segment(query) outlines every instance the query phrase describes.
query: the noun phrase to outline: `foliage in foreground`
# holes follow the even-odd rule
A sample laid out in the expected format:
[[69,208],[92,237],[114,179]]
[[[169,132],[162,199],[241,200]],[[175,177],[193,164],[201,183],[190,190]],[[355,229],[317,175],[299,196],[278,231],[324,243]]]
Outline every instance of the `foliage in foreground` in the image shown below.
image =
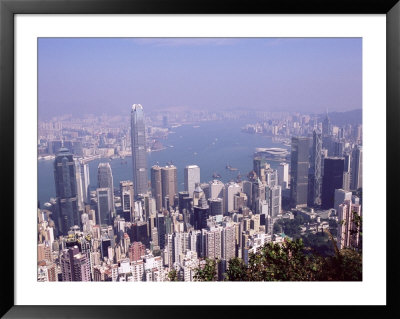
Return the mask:
[[[338,250],[335,246],[335,254],[332,256],[323,257],[311,251],[305,247],[303,241],[301,239],[293,241],[288,240],[281,244],[268,243],[262,247],[255,253],[250,254],[247,266],[242,259],[236,258],[231,259],[228,264],[228,268],[224,275],[226,281],[358,281],[362,280],[362,257],[360,252],[350,249],[346,249]],[[214,260],[206,259],[206,264],[202,267],[197,268],[195,277],[197,281],[216,281],[218,277],[217,275],[218,263]]]

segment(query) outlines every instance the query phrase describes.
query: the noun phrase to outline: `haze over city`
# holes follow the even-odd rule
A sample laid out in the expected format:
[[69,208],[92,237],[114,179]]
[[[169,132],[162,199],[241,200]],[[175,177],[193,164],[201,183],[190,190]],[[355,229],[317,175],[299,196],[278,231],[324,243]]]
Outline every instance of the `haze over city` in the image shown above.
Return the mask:
[[135,102],[143,104],[148,113],[169,108],[222,111],[241,109],[263,111],[278,111],[319,113],[360,109],[362,101],[362,38],[40,38],[38,42],[39,118],[46,119],[67,113],[77,116],[83,113],[119,115],[126,114],[126,109]]
[[39,83],[37,230],[37,281],[111,281],[115,282],[214,281],[362,281],[363,153],[361,39],[344,38],[306,39],[169,38],[159,39],[39,39]]

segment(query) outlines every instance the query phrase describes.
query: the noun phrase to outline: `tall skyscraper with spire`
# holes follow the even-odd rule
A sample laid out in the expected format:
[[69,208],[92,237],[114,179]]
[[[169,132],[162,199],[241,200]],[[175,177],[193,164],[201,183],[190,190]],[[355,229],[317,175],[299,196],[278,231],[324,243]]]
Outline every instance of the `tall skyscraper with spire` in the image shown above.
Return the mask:
[[147,157],[146,152],[146,144],[145,129],[144,114],[142,105],[138,104],[133,104],[131,112],[131,146],[132,152],[133,172],[134,190],[135,196],[147,193],[148,189]]

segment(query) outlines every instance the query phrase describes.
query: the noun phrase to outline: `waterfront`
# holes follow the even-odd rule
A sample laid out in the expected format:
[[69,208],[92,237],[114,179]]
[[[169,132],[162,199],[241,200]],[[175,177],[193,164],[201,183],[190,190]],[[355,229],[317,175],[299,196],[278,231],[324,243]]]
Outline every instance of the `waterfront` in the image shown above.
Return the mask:
[[[239,172],[245,180],[247,173],[252,170],[252,157],[256,148],[274,147],[289,148],[281,143],[274,143],[271,138],[257,134],[253,135],[241,132],[241,127],[247,123],[240,121],[213,121],[211,122],[204,122],[198,125],[183,125],[172,129],[173,133],[168,135],[167,139],[161,142],[165,145],[171,146],[161,151],[148,153],[148,168],[156,164],[163,166],[170,162],[177,166],[178,172],[178,187],[179,191],[183,190],[184,167],[193,163],[201,167],[201,182],[207,182],[211,180],[214,172],[220,174],[223,182],[235,180]],[[106,158],[96,159],[89,162],[90,174],[90,187],[95,190],[97,183],[97,167],[99,163],[109,161],[112,168],[114,187],[118,189],[120,180],[132,180],[132,161],[130,156],[123,159],[115,159],[110,161]],[[38,160],[38,199],[42,205],[51,197],[55,197],[55,191],[53,171],[53,160]],[[226,169],[227,163],[238,170],[236,172]],[[271,166],[275,168],[280,162],[270,161]]]

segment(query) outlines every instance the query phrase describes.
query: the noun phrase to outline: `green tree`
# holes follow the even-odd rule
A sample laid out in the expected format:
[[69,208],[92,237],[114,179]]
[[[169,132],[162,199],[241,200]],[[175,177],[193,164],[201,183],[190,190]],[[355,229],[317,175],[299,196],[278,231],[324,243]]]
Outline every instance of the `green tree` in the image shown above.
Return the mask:
[[200,265],[199,267],[195,269],[195,273],[194,277],[195,281],[217,281],[217,269],[218,261],[216,260],[206,258],[205,263],[204,265]]
[[228,268],[225,274],[225,280],[228,281],[248,281],[247,267],[242,259],[236,257],[231,259],[230,259],[228,264]]
[[168,274],[168,277],[169,281],[178,281],[178,275],[176,269],[172,269]]
[[280,244],[269,243],[265,245],[256,253],[250,255],[247,272],[249,281],[303,281],[316,280],[321,261],[319,257],[312,254],[305,254],[304,245],[301,239],[297,240],[286,240],[284,243]]

